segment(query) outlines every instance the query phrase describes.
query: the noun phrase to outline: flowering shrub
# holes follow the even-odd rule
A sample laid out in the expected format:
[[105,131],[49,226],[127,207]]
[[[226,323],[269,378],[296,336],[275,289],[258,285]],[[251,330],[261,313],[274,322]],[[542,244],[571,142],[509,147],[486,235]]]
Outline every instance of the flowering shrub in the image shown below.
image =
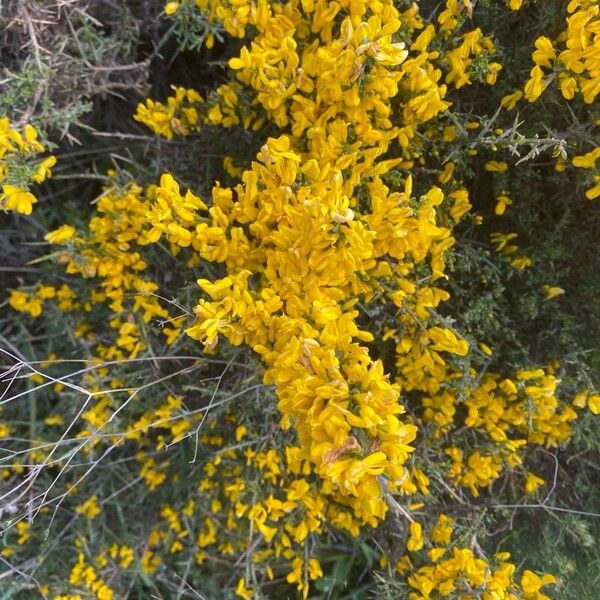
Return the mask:
[[[354,2],[168,1],[164,10],[181,39],[210,49],[227,36],[244,40],[227,62],[229,78],[206,93],[176,85],[168,99],[140,102],[134,118],[169,143],[219,128],[224,137],[244,129],[258,148],[254,157],[227,154],[209,194],[201,194],[172,168],[150,183],[127,180],[115,169],[85,223],[65,223],[45,234],[52,260],[42,279],[10,289],[8,304],[50,341],[42,361],[28,361],[10,346],[4,378],[10,383],[0,428],[11,449],[3,470],[8,516],[3,562],[33,562],[29,585],[46,598],[111,600],[129,595],[242,597],[341,597],[337,572],[360,549],[358,574],[348,566],[341,578],[356,586],[354,598],[375,591],[382,597],[542,600],[567,583],[516,556],[486,539],[508,508],[569,510],[549,502],[559,493],[559,450],[581,441],[600,404],[591,360],[575,367],[560,338],[534,350],[531,323],[502,321],[503,285],[526,286],[530,321],[551,319],[551,304],[568,295],[541,260],[543,247],[527,249],[527,202],[523,182],[547,180],[560,191],[575,184],[586,192],[568,199],[588,211],[596,195],[595,162],[593,101],[600,89],[598,3],[574,0],[541,24],[559,25],[558,33],[531,39],[534,49],[508,46],[507,39],[542,8],[537,2],[420,4],[388,0]],[[573,118],[564,134],[535,130],[535,120],[513,120],[519,105],[551,115],[568,107]],[[71,550],[57,559],[43,539],[58,518],[72,519],[61,535]],[[512,65],[522,51],[534,64],[529,81],[518,80]],[[29,423],[16,417],[23,398],[30,397]],[[6,123],[8,137],[23,151],[30,148]],[[470,292],[478,281],[496,284],[473,299]],[[33,178],[45,177],[54,160],[44,160]],[[24,134],[31,150],[40,150],[30,129]],[[554,457],[554,475],[539,456]]]

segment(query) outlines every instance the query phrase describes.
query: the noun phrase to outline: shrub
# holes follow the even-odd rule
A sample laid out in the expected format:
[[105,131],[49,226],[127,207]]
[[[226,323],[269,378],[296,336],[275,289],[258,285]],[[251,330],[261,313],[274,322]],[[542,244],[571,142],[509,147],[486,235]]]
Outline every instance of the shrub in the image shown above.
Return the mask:
[[[133,118],[157,135],[150,173],[144,170],[144,148],[131,142],[130,170],[115,162],[102,176],[105,185],[89,213],[45,231],[49,250],[40,273],[10,290],[7,304],[21,315],[5,319],[6,390],[0,433],[7,446],[3,467],[6,535],[2,561],[10,566],[8,594],[31,589],[48,598],[193,597],[332,597],[532,599],[593,596],[597,547],[597,436],[593,415],[600,413],[594,335],[599,331],[597,261],[592,239],[597,213],[596,97],[600,91],[600,15],[597,2],[574,0],[556,10],[537,2],[356,2],[237,3],[187,0],[166,3],[164,11],[181,52],[218,52],[216,85],[202,90],[175,84],[168,98],[140,102]],[[590,575],[570,581],[577,569]]]

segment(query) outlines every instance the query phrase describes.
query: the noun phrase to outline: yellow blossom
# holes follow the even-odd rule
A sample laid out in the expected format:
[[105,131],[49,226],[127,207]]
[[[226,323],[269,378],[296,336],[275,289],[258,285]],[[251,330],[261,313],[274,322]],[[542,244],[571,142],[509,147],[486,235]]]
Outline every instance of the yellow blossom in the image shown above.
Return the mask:
[[526,475],[525,491],[529,494],[534,494],[540,486],[544,484],[544,479],[538,476],[533,473],[528,471]]
[[587,399],[589,410],[594,414],[600,414],[600,394],[590,394]]
[[239,578],[235,591],[236,595],[246,600],[250,600],[253,596],[252,589],[245,587],[245,578]]
[[164,10],[166,15],[171,15],[175,14],[178,10],[180,6],[180,2],[175,1],[171,1],[166,4]]
[[545,284],[542,287],[546,300],[549,300],[565,293],[564,289],[557,286],[552,286]]
[[94,519],[101,511],[96,494],[84,502],[76,507],[76,512],[85,516],[90,519]]

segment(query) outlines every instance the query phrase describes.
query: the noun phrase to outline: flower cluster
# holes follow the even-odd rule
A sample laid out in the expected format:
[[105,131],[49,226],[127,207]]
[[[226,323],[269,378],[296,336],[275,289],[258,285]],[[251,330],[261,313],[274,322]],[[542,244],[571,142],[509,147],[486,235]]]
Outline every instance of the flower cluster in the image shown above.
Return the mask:
[[464,547],[452,539],[455,520],[442,513],[431,529],[430,538],[431,542],[425,550],[421,523],[414,522],[410,527],[410,536],[407,542],[407,553],[397,562],[396,569],[401,574],[413,571],[407,580],[412,590],[409,595],[410,600],[422,600],[433,597],[445,597],[451,594],[476,594],[483,599],[503,598],[510,600],[549,600],[549,597],[540,591],[541,587],[556,582],[556,578],[548,574],[539,576],[528,570],[523,571],[519,584],[515,579],[515,565],[509,562],[510,552],[501,552],[488,559],[475,541],[474,548]]
[[567,7],[566,29],[559,34],[554,42],[546,36],[539,36],[535,42],[535,50],[532,54],[532,59],[535,65],[530,72],[530,77],[525,85],[523,93],[527,102],[534,102],[539,98],[549,84],[556,81],[562,95],[566,100],[571,100],[579,93],[586,104],[592,104],[600,91],[600,61],[598,54],[600,47],[600,8],[595,0],[572,0]]
[[600,196],[600,165],[596,168],[596,163],[600,155],[600,147],[596,147],[585,154],[573,157],[572,164],[577,168],[593,171],[592,180],[592,186],[586,191],[585,195],[589,200],[593,200]]
[[33,126],[27,125],[20,131],[12,127],[7,117],[1,117],[0,122],[0,208],[6,211],[13,211],[27,215],[31,214],[33,204],[37,203],[37,198],[29,190],[29,183],[41,183],[47,178],[51,176],[51,169],[56,163],[55,156],[49,156],[40,161],[35,161],[36,155],[44,152],[44,146],[38,139],[38,132]]
[[[371,360],[367,346],[373,335],[357,327],[357,302],[392,302],[403,307],[405,291],[416,294],[415,268],[428,264],[432,281],[444,276],[443,253],[454,243],[449,228],[437,225],[436,209],[444,200],[444,193],[435,187],[415,201],[409,175],[402,192],[391,193],[381,177],[404,160],[380,160],[395,139],[404,148],[418,127],[449,105],[441,100],[446,88],[436,86],[441,71],[426,66],[430,58],[423,40],[416,45],[420,58],[409,60],[405,42],[391,42],[404,21],[416,28],[420,25],[414,9],[403,15],[387,3],[366,21],[361,21],[367,6],[352,7],[335,34],[322,6],[303,11],[291,3],[285,11],[274,5],[269,11],[246,16],[258,31],[250,48],[229,62],[244,86],[255,91],[254,103],[279,127],[289,126],[292,134],[268,139],[236,190],[215,186],[210,208],[188,191],[184,197],[170,175],[163,176],[149,217],[154,242],[164,234],[170,243],[195,250],[204,260],[225,262],[229,275],[216,282],[198,281],[208,297],[194,309],[200,321],[186,332],[213,351],[221,334],[234,344],[245,343],[260,354],[267,366],[265,381],[276,385],[283,427],[293,424],[307,458],[326,482],[332,482],[339,495],[359,498],[368,517],[382,518],[386,511],[385,490],[397,490],[405,476],[402,464],[408,457],[416,428],[401,423],[398,385],[390,383],[380,362]],[[448,328],[433,326],[425,337],[422,331],[407,331],[405,343],[438,357],[439,351],[465,355],[469,346]],[[427,306],[436,306],[444,296],[436,288],[420,285],[417,310],[428,317]],[[408,94],[399,128],[390,121],[389,99],[399,94],[398,81]],[[481,52],[479,31],[467,45],[474,52]],[[312,36],[299,35],[309,17]],[[288,88],[274,88],[276,81],[290,81]],[[467,61],[470,50],[459,55]]]

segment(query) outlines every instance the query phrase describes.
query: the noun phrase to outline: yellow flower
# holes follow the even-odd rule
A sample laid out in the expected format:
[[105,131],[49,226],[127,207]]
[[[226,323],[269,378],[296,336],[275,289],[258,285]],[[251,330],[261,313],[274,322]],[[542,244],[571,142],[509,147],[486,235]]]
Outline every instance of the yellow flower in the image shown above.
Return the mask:
[[45,240],[52,244],[63,244],[72,239],[76,234],[75,228],[66,224],[61,226],[57,229],[50,232],[44,236]]
[[491,348],[486,344],[482,342],[478,344],[481,351],[487,356],[492,356],[493,352]]
[[253,593],[251,589],[245,587],[245,579],[241,577],[238,581],[235,591],[236,595],[246,600],[251,600]]
[[500,195],[496,197],[495,214],[501,217],[505,213],[506,207],[512,203],[512,202],[508,195],[504,194],[500,194]]
[[310,558],[308,564],[308,568],[309,578],[312,580],[316,580],[323,577],[323,572],[321,566],[319,562],[316,558]]
[[149,550],[147,550],[142,556],[141,562],[144,572],[151,575],[156,571],[161,563],[161,559],[159,555]]
[[84,502],[76,507],[76,512],[85,516],[90,519],[94,519],[101,511],[96,494]]
[[469,201],[469,191],[463,188],[450,193],[449,195],[454,201],[450,211],[451,217],[457,222],[473,207]]
[[530,78],[525,85],[524,90],[524,95],[528,102],[532,103],[536,101],[543,92],[546,86],[543,77],[543,72],[540,67],[537,65],[531,69]]
[[30,524],[24,521],[20,521],[16,523],[16,528],[18,536],[17,540],[17,544],[22,545],[30,538],[29,527],[30,529]]
[[559,86],[562,94],[565,99],[570,100],[574,97],[578,89],[577,81],[573,77],[563,76],[559,78]]
[[410,536],[407,542],[407,549],[412,552],[413,552],[423,549],[424,542],[422,532],[422,525],[416,522],[410,523]]
[[0,208],[15,211],[29,216],[32,212],[32,205],[36,203],[37,199],[33,194],[14,185],[6,184],[2,186],[2,192],[0,195]]
[[455,333],[448,329],[438,327],[434,327],[429,330],[429,337],[433,344],[431,348],[435,350],[450,352],[461,356],[465,356],[468,353],[469,347],[468,343],[464,340],[458,338]]
[[600,175],[595,175],[594,178],[595,185],[591,188],[587,190],[585,194],[586,196],[589,200],[593,200],[598,197],[600,196]]
[[525,570],[522,575],[521,580],[521,587],[522,587],[527,599],[536,597],[541,587],[547,585],[554,583],[557,581],[555,577],[549,574],[545,574],[541,577],[529,570]]
[[600,414],[600,394],[593,394],[588,397],[588,406],[590,410],[593,414]]
[[180,6],[180,2],[176,1],[169,1],[165,6],[164,10],[166,15],[171,15],[175,14],[178,10]]
[[48,156],[38,165],[35,173],[33,179],[37,183],[41,183],[47,178],[52,177],[51,168],[56,165],[57,160],[55,156]]
[[542,288],[545,295],[545,300],[549,300],[565,293],[564,289],[556,286],[551,286],[546,284],[542,286]]
[[508,110],[513,110],[518,102],[523,96],[523,91],[518,90],[505,96],[501,100],[501,105]]
[[52,286],[40,285],[36,293],[37,297],[43,300],[54,298],[56,295],[56,289]]
[[531,258],[530,258],[526,256],[521,256],[511,260],[510,264],[515,268],[520,270],[528,267],[531,266],[532,262]]
[[438,177],[438,181],[443,184],[447,183],[451,179],[455,166],[454,162],[447,162],[443,170]]
[[33,317],[37,317],[41,315],[43,306],[42,299],[38,297],[33,297],[19,290],[11,290],[9,301],[10,306],[16,311],[30,313]]
[[489,172],[493,172],[502,173],[506,172],[508,169],[508,165],[505,161],[500,161],[490,160],[484,164],[484,169]]
[[550,39],[544,36],[536,38],[535,45],[536,49],[533,53],[532,58],[535,63],[541,67],[551,68],[553,62],[556,58],[556,52],[553,47]]
[[445,554],[446,550],[446,548],[442,548],[438,547],[439,548],[433,548],[427,552],[428,556],[428,557],[432,562],[436,562]]
[[247,430],[247,428],[243,425],[241,425],[236,428],[234,437],[235,437],[236,442],[240,442],[246,434]]
[[572,158],[572,165],[578,168],[589,169],[594,169],[596,161],[600,158],[600,146],[593,150],[583,155],[579,155]]
[[544,480],[533,473],[528,471],[526,474],[526,478],[525,489],[526,493],[531,494],[535,493],[538,488],[543,484],[544,484]]

